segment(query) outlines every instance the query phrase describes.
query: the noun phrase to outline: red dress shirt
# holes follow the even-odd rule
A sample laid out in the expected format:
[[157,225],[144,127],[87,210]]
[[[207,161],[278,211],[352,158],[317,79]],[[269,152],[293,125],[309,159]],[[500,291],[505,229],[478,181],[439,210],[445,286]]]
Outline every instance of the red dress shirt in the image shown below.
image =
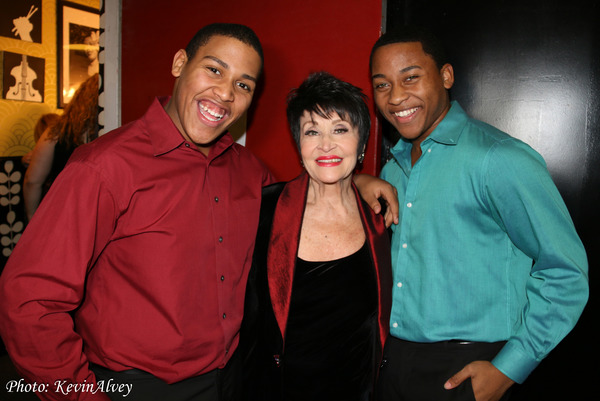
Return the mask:
[[19,371],[32,382],[51,383],[58,379],[81,383],[95,381],[87,366],[90,361],[117,371],[133,368],[141,369],[172,383],[225,366],[237,345],[248,271],[250,267],[259,215],[261,187],[274,181],[267,169],[256,157],[226,134],[213,146],[208,158],[184,140],[162,107],[167,99],[154,102],[142,118],[103,136],[78,149],[43,201],[11,257],[0,280],[0,332]]

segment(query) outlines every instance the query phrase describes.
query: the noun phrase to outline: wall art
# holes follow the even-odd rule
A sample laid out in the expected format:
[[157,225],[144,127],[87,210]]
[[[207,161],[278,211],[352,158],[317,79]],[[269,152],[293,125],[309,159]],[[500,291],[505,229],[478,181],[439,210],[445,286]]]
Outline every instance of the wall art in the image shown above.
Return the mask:
[[2,76],[2,99],[12,100],[38,102],[43,102],[44,98],[45,64],[45,59],[21,54],[7,52],[1,52]]
[[17,1],[0,1],[0,36],[2,36],[35,43],[42,43],[42,13],[41,0],[21,0]]

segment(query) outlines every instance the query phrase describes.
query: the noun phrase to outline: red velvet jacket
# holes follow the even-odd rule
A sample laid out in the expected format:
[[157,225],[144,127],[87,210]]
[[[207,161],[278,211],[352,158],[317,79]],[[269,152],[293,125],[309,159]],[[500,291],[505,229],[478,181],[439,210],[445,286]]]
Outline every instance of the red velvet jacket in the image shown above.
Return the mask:
[[[245,386],[244,393],[248,400],[275,400],[280,398],[273,394],[273,388],[280,374],[277,370],[279,356],[283,353],[286,329],[292,290],[292,282],[294,275],[302,222],[307,196],[309,176],[305,173],[288,183],[281,183],[272,185],[263,189],[260,220],[252,267],[248,283],[244,319],[240,341],[240,352],[245,362]],[[378,331],[379,337],[377,367],[382,354],[383,346],[389,330],[389,322],[392,286],[390,244],[389,239],[382,216],[374,214],[372,210],[360,197],[357,190],[353,185],[370,252],[376,272],[378,291]]]

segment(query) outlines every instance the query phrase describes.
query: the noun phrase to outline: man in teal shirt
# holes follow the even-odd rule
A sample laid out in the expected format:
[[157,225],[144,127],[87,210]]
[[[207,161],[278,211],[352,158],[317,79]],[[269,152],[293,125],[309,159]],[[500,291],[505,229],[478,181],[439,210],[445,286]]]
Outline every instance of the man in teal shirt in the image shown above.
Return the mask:
[[394,285],[390,333],[385,350],[385,360],[380,373],[379,398],[383,400],[473,400],[508,400],[508,390],[514,382],[522,383],[529,374],[575,325],[587,301],[589,291],[586,254],[562,199],[549,174],[543,158],[526,144],[482,122],[469,118],[458,103],[450,101],[448,91],[454,83],[454,72],[436,38],[419,29],[405,28],[384,34],[374,45],[371,55],[371,69],[375,100],[379,111],[402,136],[391,152],[393,156],[380,175],[397,187],[400,206],[400,222],[393,227],[392,250]]

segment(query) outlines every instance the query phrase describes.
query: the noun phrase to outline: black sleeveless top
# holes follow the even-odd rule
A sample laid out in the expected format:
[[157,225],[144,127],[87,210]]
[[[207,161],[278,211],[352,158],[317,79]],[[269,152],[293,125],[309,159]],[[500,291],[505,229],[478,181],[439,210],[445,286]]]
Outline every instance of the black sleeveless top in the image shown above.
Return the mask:
[[284,400],[318,401],[322,400],[367,401],[373,386],[374,352],[377,334],[377,292],[375,271],[366,242],[359,251],[341,259],[323,262],[311,262],[297,259],[285,339],[285,345],[282,368]]

